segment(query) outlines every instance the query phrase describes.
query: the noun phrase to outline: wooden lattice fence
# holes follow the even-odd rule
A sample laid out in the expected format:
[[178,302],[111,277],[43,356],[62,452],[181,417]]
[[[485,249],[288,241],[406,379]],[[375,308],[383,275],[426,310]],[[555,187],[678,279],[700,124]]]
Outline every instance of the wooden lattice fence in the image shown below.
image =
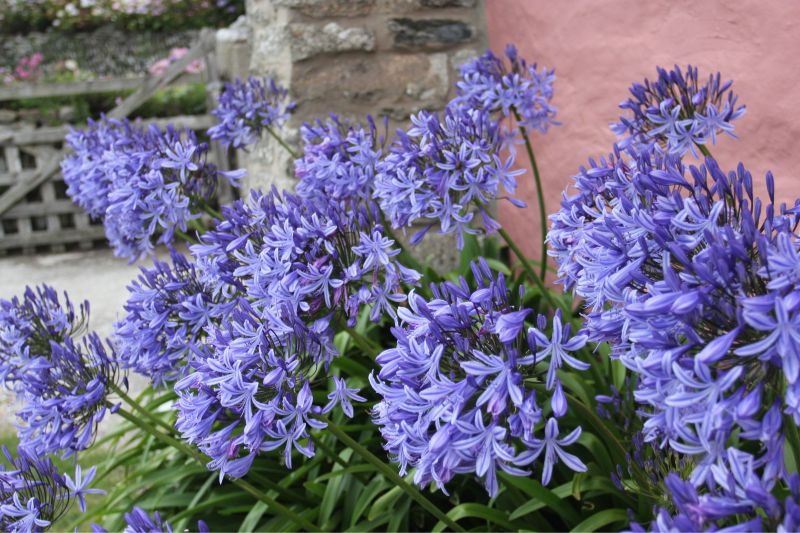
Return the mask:
[[[101,221],[93,221],[66,196],[66,187],[60,174],[60,162],[64,155],[63,141],[69,126],[35,128],[20,130],[0,129],[0,255],[19,252],[60,251],[90,248],[105,241]],[[185,68],[195,59],[204,59],[206,88],[210,107],[216,99],[220,86],[215,54],[214,32],[204,31],[189,52],[160,75],[137,80],[135,91],[106,115],[115,119],[129,116],[158,90],[176,81],[184,83],[195,81],[197,77],[184,75]],[[58,96],[115,90],[120,86],[133,87],[130,81],[104,80],[90,83],[62,84],[35,87],[35,97]],[[178,128],[205,130],[215,122],[210,115],[170,117],[153,121],[163,127],[169,122]],[[9,100],[31,96],[29,88],[0,89],[0,100]],[[226,153],[220,146],[212,145],[210,159],[225,170],[229,166]]]

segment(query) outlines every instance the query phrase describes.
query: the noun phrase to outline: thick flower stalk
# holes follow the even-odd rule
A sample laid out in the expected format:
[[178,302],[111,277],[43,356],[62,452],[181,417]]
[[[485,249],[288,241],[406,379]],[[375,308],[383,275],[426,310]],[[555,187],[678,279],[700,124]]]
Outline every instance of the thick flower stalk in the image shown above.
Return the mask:
[[301,131],[304,148],[302,157],[295,161],[295,174],[299,181],[295,190],[301,198],[325,202],[336,201],[367,201],[372,198],[377,164],[382,157],[385,141],[384,137],[379,135],[373,119],[368,116],[366,126],[359,124],[352,124],[332,114],[327,120],[304,124]]
[[[199,276],[213,295],[223,295],[236,307],[208,330],[209,356],[195,358],[190,364],[192,372],[175,385],[179,395],[177,427],[184,437],[212,458],[209,467],[232,477],[244,476],[257,454],[282,448],[286,465],[291,466],[293,449],[310,457],[314,452],[309,430],[326,427],[319,417],[337,406],[352,417],[351,401],[362,401],[356,390],[349,388],[344,380],[329,374],[330,361],[339,354],[332,342],[334,332],[345,323],[354,324],[361,310],[371,306],[370,317],[377,322],[386,314],[393,315],[396,303],[405,299],[400,283],[416,283],[420,275],[395,262],[394,242],[382,235],[375,207],[330,203],[324,211],[319,204],[274,191],[266,196],[253,191],[248,201],[239,201],[226,210],[217,227],[206,233],[192,251],[197,258]],[[314,390],[330,390],[327,402],[318,403]]]
[[129,122],[105,118],[98,122],[90,121],[86,130],[73,130],[65,140],[74,153],[65,157],[61,164],[68,195],[94,218],[103,221],[107,237],[117,255],[133,261],[152,252],[156,243],[172,243],[176,231],[185,232],[189,223],[199,216],[204,205],[211,201],[221,178],[228,179],[235,187],[242,171],[222,172],[206,161],[209,145],[199,141],[192,131],[179,132],[169,125],[164,132],[155,126],[143,128]]
[[752,177],[740,163],[736,171],[725,174],[711,157],[701,167],[686,167],[677,159],[652,152],[626,157],[618,151],[607,160],[592,163],[575,177],[577,193],[564,197],[561,211],[554,215],[549,239],[564,284],[587,301],[587,331],[591,340],[609,342],[612,354],[638,375],[635,397],[645,418],[644,439],[692,458],[690,482],[696,487],[713,486],[719,476],[736,475],[742,465],[734,452],[746,450],[753,455],[753,468],[768,490],[787,477],[783,461],[786,435],[796,432],[798,421],[800,310],[797,268],[800,243],[796,234],[798,208],[775,207],[772,175],[767,174],[768,203],[754,197]]
[[[411,117],[412,126],[407,132],[397,131],[399,136],[384,159],[377,166],[374,195],[393,228],[405,228],[417,223],[424,226],[412,238],[411,243],[418,244],[432,227],[438,226],[440,234],[456,233],[458,249],[464,248],[463,234],[491,233],[501,226],[489,213],[489,204],[501,195],[501,187],[511,195],[516,189],[516,176],[525,171],[513,169],[514,157],[512,152],[504,158],[501,154],[503,143],[498,124],[486,113],[477,109],[451,105],[440,115],[423,111]],[[472,225],[476,212],[480,217],[483,227],[477,228]],[[524,203],[506,196],[515,205],[522,207]]]
[[631,97],[620,104],[620,108],[628,112],[627,116],[620,117],[620,121],[611,125],[612,131],[620,137],[620,148],[631,146],[639,150],[651,145],[663,153],[681,156],[689,150],[697,156],[697,147],[716,143],[717,136],[723,134],[734,136],[734,121],[745,113],[745,106],[737,106],[737,96],[731,91],[732,81],[722,82],[719,73],[710,75],[704,84],[700,78],[696,67],[688,66],[685,71],[676,65],[671,72],[659,67],[656,81],[645,80],[643,84],[635,83],[630,89]]
[[539,70],[536,64],[529,65],[524,58],[520,57],[514,45],[507,45],[505,52],[505,58],[508,62],[489,51],[460,67],[460,79],[457,83],[458,95],[455,102],[473,109],[482,109],[502,117],[515,117],[519,124],[529,131],[547,132],[550,126],[559,124],[555,119],[558,110],[551,103],[555,78],[554,70],[543,67]]
[[288,96],[288,91],[273,80],[250,77],[245,81],[237,79],[228,83],[219,98],[218,107],[211,113],[218,118],[218,124],[208,130],[209,137],[225,146],[230,146],[236,149],[245,148],[258,140],[265,130],[274,135],[276,130],[286,122],[295,106]]
[[4,531],[25,533],[43,531],[67,512],[75,499],[79,500],[81,510],[85,512],[85,495],[103,493],[98,489],[93,489],[88,487],[95,475],[95,467],[83,474],[78,465],[74,479],[60,474],[50,458],[36,455],[23,448],[19,448],[16,457],[3,445],[2,453],[8,465],[0,464],[0,528]]
[[[520,476],[531,475],[530,465],[542,457],[542,483],[550,482],[555,464],[560,461],[575,471],[585,471],[585,464],[565,449],[579,438],[582,429],[575,427],[562,437],[558,419],[568,411],[567,400],[556,371],[562,368],[587,369],[588,364],[571,355],[585,345],[586,335],[572,335],[570,324],[562,325],[560,313],[554,317],[549,334],[545,332],[547,318],[539,316],[534,327],[526,327],[525,320],[533,311],[516,305],[502,274],[495,276],[483,259],[471,266],[477,286],[473,290],[464,280],[433,285],[434,298],[429,301],[413,293],[409,298],[409,308],[400,309],[400,325],[391,330],[398,343],[377,356],[381,371],[370,377],[371,385],[383,400],[374,408],[374,418],[385,440],[385,447],[404,474],[409,468],[415,468],[414,481],[420,485],[435,483],[441,490],[457,474],[473,474],[480,478],[490,495],[495,496],[499,489],[497,470]],[[546,417],[540,403],[550,401],[551,415]]]
[[0,376],[8,387],[15,392],[22,405],[17,414],[22,423],[18,431],[22,445],[34,453],[43,454],[60,452],[67,455],[87,448],[92,442],[97,424],[102,420],[106,411],[108,388],[116,383],[118,366],[114,352],[107,349],[99,337],[93,332],[78,340],[88,320],[88,302],[84,302],[77,312],[65,294],[63,306],[54,290],[46,285],[35,289],[27,288],[23,299],[0,300]]

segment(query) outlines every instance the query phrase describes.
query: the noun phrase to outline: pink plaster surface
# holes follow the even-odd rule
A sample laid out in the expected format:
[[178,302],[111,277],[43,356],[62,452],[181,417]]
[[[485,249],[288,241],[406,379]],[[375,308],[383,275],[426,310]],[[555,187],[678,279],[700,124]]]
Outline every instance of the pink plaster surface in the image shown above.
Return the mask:
[[[548,212],[558,209],[562,191],[586,159],[609,153],[615,138],[607,126],[619,116],[618,104],[627,97],[630,83],[656,77],[655,66],[692,65],[699,67],[701,79],[718,70],[724,79],[734,79],[733,88],[748,111],[735,123],[738,140],[726,136],[709,148],[725,170],[733,170],[740,160],[751,172],[760,194],[765,195],[764,174],[770,169],[776,177],[776,197],[791,204],[800,193],[798,138],[800,131],[800,2],[784,1],[769,3],[753,0],[722,1],[644,0],[485,0],[490,47],[500,54],[507,43],[514,42],[525,59],[556,69],[555,103],[561,125],[544,136],[535,133],[532,140],[543,179]],[[539,257],[539,227],[532,173],[521,176],[519,194],[530,206],[521,210],[503,202],[500,221],[532,257]],[[523,150],[518,151],[518,161],[527,161]]]

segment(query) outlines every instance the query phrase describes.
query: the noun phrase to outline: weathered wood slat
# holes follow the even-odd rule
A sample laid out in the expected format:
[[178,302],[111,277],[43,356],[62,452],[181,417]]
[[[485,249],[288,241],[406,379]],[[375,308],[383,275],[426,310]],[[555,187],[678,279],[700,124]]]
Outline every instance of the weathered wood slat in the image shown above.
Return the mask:
[[0,88],[0,101],[8,101],[23,98],[32,98],[65,96],[111,92],[135,89],[143,83],[146,77],[130,77],[113,79],[63,83],[33,84],[16,85]]
[[[135,90],[148,80],[150,76],[135,77],[62,83],[34,84],[17,85],[8,87],[0,87],[0,101],[8,101],[23,98],[34,98],[55,97],[90,94],[96,94],[129,90]],[[180,84],[190,84],[202,81],[202,76],[198,74],[184,73],[175,81]]]
[[0,249],[24,248],[28,249],[35,246],[52,244],[53,242],[60,243],[87,242],[91,245],[91,241],[103,239],[105,235],[103,226],[91,226],[83,229],[74,229],[55,231],[44,231],[40,232],[28,231],[15,234],[5,235],[0,240]]
[[[50,144],[62,141],[71,128],[70,125],[52,127],[45,127],[34,130],[17,132],[4,138],[0,138],[0,145],[11,144],[17,145]],[[155,124],[162,128],[169,124],[181,129],[186,128],[197,130],[209,128],[216,123],[215,117],[208,115],[180,115],[175,117],[141,120],[143,125]]]
[[27,203],[18,203],[1,216],[4,218],[16,218],[48,214],[61,215],[59,214],[81,213],[83,209],[70,200],[66,199],[60,200],[43,196],[43,202]]
[[20,172],[12,173],[0,173],[0,186],[12,186],[17,183],[21,181],[26,181],[30,179],[40,172],[35,169],[30,170],[24,170]]
[[5,158],[6,164],[8,168],[8,172],[13,174],[16,173],[20,173],[22,170],[19,148],[15,146],[7,146],[4,150],[5,154]]
[[52,158],[44,163],[37,173],[25,181],[21,181],[12,186],[0,196],[0,216],[7,211],[30,191],[57,173],[60,169],[60,160],[57,158]]

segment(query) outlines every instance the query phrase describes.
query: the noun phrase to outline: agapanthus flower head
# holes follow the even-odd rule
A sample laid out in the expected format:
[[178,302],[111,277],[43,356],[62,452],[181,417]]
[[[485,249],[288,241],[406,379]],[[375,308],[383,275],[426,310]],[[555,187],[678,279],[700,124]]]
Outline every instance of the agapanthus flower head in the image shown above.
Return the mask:
[[[190,374],[178,381],[175,388],[179,395],[177,426],[185,439],[198,445],[212,459],[208,466],[232,477],[245,475],[257,454],[282,448],[286,465],[291,467],[293,449],[308,457],[314,453],[309,430],[326,426],[320,417],[340,404],[345,414],[352,415],[351,401],[362,401],[356,390],[329,373],[331,360],[338,355],[332,339],[336,328],[347,322],[353,325],[361,310],[371,306],[370,316],[377,322],[405,298],[400,284],[417,282],[419,275],[397,263],[394,242],[383,235],[375,206],[308,201],[273,190],[269,195],[254,191],[249,198],[224,209],[224,218],[191,249],[197,260],[199,277],[213,294],[230,302],[230,310],[208,327],[208,355],[192,360]],[[313,390],[331,391],[328,403],[318,403]]]
[[619,122],[611,124],[611,128],[621,139],[619,144],[623,148],[630,146],[640,149],[644,146],[653,146],[665,153],[681,156],[689,150],[697,156],[697,145],[716,144],[717,136],[723,133],[735,137],[733,122],[745,113],[745,106],[737,106],[737,96],[731,91],[732,81],[722,82],[719,73],[709,75],[704,84],[696,67],[688,66],[685,70],[676,65],[671,71],[658,67],[658,78],[654,81],[646,80],[642,83],[635,83],[630,89],[631,97],[621,103],[620,108],[627,111],[630,115],[621,117]]
[[[131,511],[124,514],[124,518],[126,525],[123,533],[173,533],[173,529],[169,521],[163,519],[158,511],[154,511],[152,515],[140,507],[134,506]],[[207,533],[210,531],[204,521],[199,520],[197,524],[197,531],[200,533]],[[92,529],[93,533],[107,533],[107,530],[98,525],[93,524]]]
[[627,156],[618,151],[607,159],[592,163],[575,178],[577,193],[564,197],[561,211],[554,215],[549,240],[564,284],[587,301],[586,328],[591,340],[609,342],[612,355],[638,376],[635,397],[645,418],[644,438],[692,458],[691,482],[698,487],[711,481],[714,468],[735,433],[740,442],[750,442],[758,451],[759,475],[774,480],[783,476],[784,423],[799,423],[781,415],[785,412],[796,416],[800,374],[800,297],[792,258],[799,248],[797,209],[773,205],[772,175],[766,176],[770,198],[765,202],[753,195],[753,179],[743,165],[726,174],[711,157],[698,167],[684,165],[677,158],[649,152]]
[[255,78],[251,76],[245,81],[238,79],[227,83],[219,98],[218,107],[211,113],[218,118],[218,124],[208,130],[209,137],[225,146],[231,146],[236,149],[243,148],[255,143],[265,130],[272,130],[273,132],[287,121],[295,106],[294,102],[289,99],[288,90],[280,86],[272,79]]
[[[775,495],[771,484],[760,478],[754,470],[755,459],[749,454],[731,448],[726,458],[721,461],[715,472],[718,482],[703,493],[674,473],[667,476],[665,484],[669,491],[671,508],[660,508],[649,529],[656,532],[681,531],[776,531],[784,533],[796,530],[800,521],[800,476],[795,473],[788,477],[785,495]],[[638,524],[635,530],[644,531]]]
[[67,144],[74,151],[61,162],[68,195],[94,218],[103,221],[108,239],[117,255],[133,261],[151,252],[156,244],[173,242],[176,229],[185,232],[189,221],[200,216],[201,205],[211,200],[222,177],[235,186],[242,175],[241,171],[221,172],[207,161],[208,145],[198,140],[194,132],[188,130],[181,132],[169,126],[164,131],[153,125],[145,129],[127,120],[104,119],[90,122],[86,131],[74,130],[67,137]]
[[68,511],[75,498],[81,499],[81,507],[85,512],[84,495],[103,491],[87,488],[94,475],[94,469],[90,469],[85,476],[81,475],[79,466],[75,478],[81,481],[75,482],[68,476],[62,476],[50,458],[33,454],[20,447],[15,457],[4,445],[1,450],[6,463],[0,462],[0,530],[12,532],[25,532],[44,531]]
[[104,160],[105,154],[110,153],[121,138],[132,135],[131,124],[126,121],[104,118],[98,121],[89,119],[86,129],[71,129],[64,140],[72,151],[61,161],[61,168],[68,195],[94,219],[102,219],[110,203],[109,194],[113,187],[114,175],[106,171]]
[[[543,483],[549,483],[554,465],[559,460],[575,471],[584,471],[586,467],[578,458],[562,448],[576,441],[582,430],[578,427],[562,438],[556,418],[567,413],[567,400],[555,371],[566,366],[585,371],[588,365],[573,354],[586,343],[586,335],[572,333],[570,324],[562,324],[560,314],[554,316],[549,334],[545,331],[547,320],[543,315],[536,319],[536,326],[526,326],[527,320],[534,318],[532,310],[519,306],[517,296],[507,288],[503,274],[494,275],[484,259],[472,264],[475,281],[474,289],[463,279],[432,286],[433,298],[427,301],[416,293],[409,295],[409,307],[399,310],[400,324],[391,331],[398,343],[377,356],[380,372],[369,377],[372,387],[383,399],[374,409],[374,418],[385,440],[385,447],[404,474],[410,468],[416,468],[414,481],[422,486],[434,482],[441,490],[458,473],[471,473],[480,478],[491,496],[499,490],[497,470],[520,476],[531,475],[529,468],[543,453]],[[546,420],[540,402],[550,400],[553,416]],[[536,380],[545,386],[537,395],[533,385]]]
[[120,365],[150,378],[156,387],[176,380],[185,373],[194,354],[204,349],[205,330],[214,320],[224,314],[229,308],[218,304],[225,299],[214,297],[198,278],[194,263],[181,253],[171,248],[171,263],[155,260],[152,268],[142,267],[140,276],[128,286],[129,297],[124,307],[126,315],[115,324],[115,339]]
[[550,126],[559,124],[555,119],[557,110],[551,103],[555,78],[554,70],[543,67],[539,70],[536,64],[529,65],[524,58],[520,57],[515,46],[510,44],[505,49],[505,58],[499,57],[489,50],[479,57],[460,66],[461,79],[457,83],[458,96],[454,102],[475,109],[483,109],[490,113],[508,117],[513,116],[529,131],[535,130],[545,134]]
[[367,116],[366,125],[352,124],[332,114],[326,121],[318,120],[314,123],[305,123],[301,129],[301,135],[304,146],[302,157],[295,162],[295,174],[298,179],[296,190],[299,197],[306,199],[318,199],[324,202],[359,200],[370,200],[374,191],[376,167],[382,156],[386,137],[380,135],[372,116]]
[[[386,156],[377,166],[374,195],[393,227],[405,228],[417,223],[425,226],[412,237],[412,243],[419,243],[433,226],[438,226],[440,233],[456,233],[459,250],[463,247],[463,235],[494,231],[500,226],[488,213],[489,204],[501,196],[501,188],[512,194],[516,187],[516,176],[525,171],[513,169],[514,154],[501,155],[503,144],[498,125],[488,114],[477,109],[450,105],[440,115],[423,111],[411,117],[412,126],[407,132],[399,131],[397,139]],[[476,213],[481,217],[482,229],[472,226]],[[522,202],[506,196],[516,206],[525,206]]]
[[105,346],[101,339],[93,332],[77,339],[88,320],[88,301],[81,305],[78,314],[65,293],[63,306],[52,287],[42,286],[35,290],[27,288],[23,299],[0,300],[0,377],[8,388],[15,392],[22,405],[17,415],[22,423],[19,427],[19,434],[22,445],[38,454],[61,452],[68,455],[88,447],[93,439],[96,427],[105,414],[108,386],[117,380],[118,366],[114,352]]

